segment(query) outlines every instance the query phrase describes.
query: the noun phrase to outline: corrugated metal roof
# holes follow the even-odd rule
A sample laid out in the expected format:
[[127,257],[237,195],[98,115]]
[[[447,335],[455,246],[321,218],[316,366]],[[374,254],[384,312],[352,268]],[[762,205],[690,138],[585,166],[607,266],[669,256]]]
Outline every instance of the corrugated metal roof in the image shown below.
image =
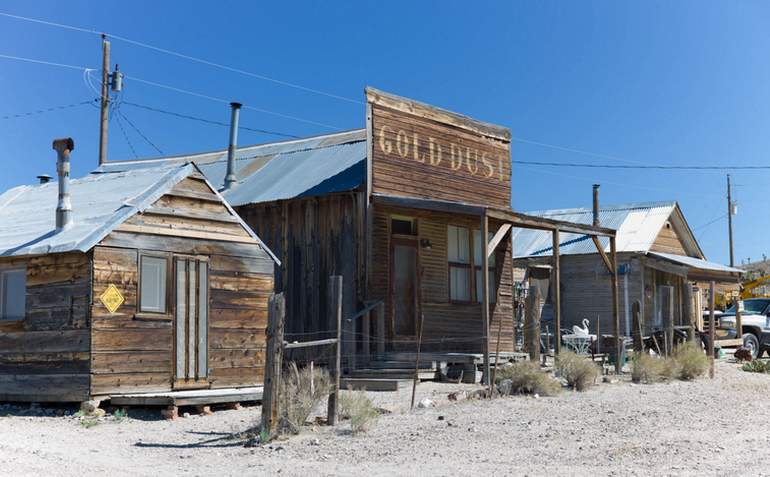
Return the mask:
[[[602,226],[617,230],[616,246],[618,252],[648,252],[661,229],[676,207],[676,201],[627,204],[600,208],[599,218]],[[552,252],[552,238],[550,232],[530,229],[514,229],[512,234],[514,255],[518,257],[541,256],[550,256]],[[586,224],[593,224],[593,209],[581,208],[527,212],[527,214],[577,223]],[[589,236],[577,234],[560,233],[560,254],[581,254],[596,253],[595,246]],[[610,241],[606,238],[601,238],[601,242],[607,251]]]
[[[366,131],[361,129],[351,131],[282,142],[237,148],[236,161],[238,181],[232,189],[222,193],[231,205],[240,205],[351,190],[365,181]],[[119,172],[146,168],[164,164],[194,162],[216,188],[222,189],[227,166],[227,150],[206,153],[131,161],[109,162],[95,172]]]
[[724,265],[695,258],[672,254],[659,252],[648,252],[648,255],[661,258],[680,264],[693,268],[703,270],[736,273],[745,273],[745,271],[740,269],[731,267]]
[[0,195],[0,256],[13,256],[89,250],[116,227],[137,212],[147,207],[194,170],[194,166],[190,164],[175,164],[142,170],[112,174],[92,174],[81,179],[72,180],[70,186],[73,222],[71,226],[59,232],[55,232],[55,212],[58,195],[58,184],[54,182],[32,186],[21,186],[11,189]]

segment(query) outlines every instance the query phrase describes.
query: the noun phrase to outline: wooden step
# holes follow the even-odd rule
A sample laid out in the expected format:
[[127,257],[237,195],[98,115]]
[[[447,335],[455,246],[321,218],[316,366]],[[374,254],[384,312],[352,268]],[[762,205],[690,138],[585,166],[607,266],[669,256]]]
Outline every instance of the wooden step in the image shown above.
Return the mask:
[[340,380],[342,390],[343,389],[348,389],[374,391],[396,391],[400,388],[405,386],[412,381],[400,379],[372,378],[359,378],[345,377]]
[[[367,368],[374,369],[409,369],[414,370],[415,366],[415,362],[386,360],[373,360],[366,365]],[[419,368],[423,370],[433,370],[437,369],[436,362],[430,361],[421,361],[419,364]]]
[[[380,369],[355,369],[350,372],[348,377],[359,378],[368,378],[407,379],[413,379],[414,375],[414,370],[404,369],[393,369],[384,368]],[[428,380],[435,379],[436,373],[434,370],[420,370],[417,377],[421,380]]]

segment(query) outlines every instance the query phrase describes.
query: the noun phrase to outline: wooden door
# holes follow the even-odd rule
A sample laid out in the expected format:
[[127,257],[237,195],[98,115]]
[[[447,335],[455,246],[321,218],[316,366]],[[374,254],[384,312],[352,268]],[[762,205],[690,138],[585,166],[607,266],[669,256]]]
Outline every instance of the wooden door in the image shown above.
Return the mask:
[[209,293],[208,262],[205,258],[175,256],[174,261],[175,267],[175,310],[174,383],[174,388],[206,387],[208,383],[208,299]]
[[417,244],[415,240],[393,238],[391,249],[391,261],[392,265],[391,278],[392,329],[395,336],[414,338],[416,332],[416,319],[417,315],[419,286],[417,273],[418,259]]

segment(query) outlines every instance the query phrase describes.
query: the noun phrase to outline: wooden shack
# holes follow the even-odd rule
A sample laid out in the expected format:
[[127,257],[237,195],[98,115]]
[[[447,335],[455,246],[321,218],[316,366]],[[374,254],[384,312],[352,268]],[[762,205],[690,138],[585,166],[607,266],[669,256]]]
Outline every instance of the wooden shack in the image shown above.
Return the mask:
[[273,287],[274,256],[192,163],[182,163],[120,173],[96,173],[67,183],[71,206],[68,223],[58,225],[57,182],[13,188],[0,196],[0,401],[80,401],[150,394],[161,397],[182,390],[208,390],[212,400],[230,392],[230,401],[243,398],[232,388],[246,389],[262,382],[267,301]]
[[[510,132],[504,128],[409,99],[366,88],[366,128],[296,140],[238,148],[234,158],[237,181],[223,195],[282,261],[276,272],[276,289],[286,293],[286,339],[302,341],[335,337],[336,325],[328,312],[327,285],[331,274],[343,276],[343,355],[348,372],[355,374],[358,368],[386,367],[396,359],[413,359],[419,341],[422,352],[435,353],[439,362],[451,353],[454,359],[474,363],[483,356],[487,370],[490,342],[500,336],[500,350],[513,352],[511,251],[510,230],[513,225],[614,237],[614,230],[529,216],[511,210]],[[214,185],[225,185],[226,150],[155,160],[169,162],[194,161]],[[110,162],[100,170],[117,172],[143,166],[136,161]],[[323,360],[325,350],[320,350],[306,359]]]

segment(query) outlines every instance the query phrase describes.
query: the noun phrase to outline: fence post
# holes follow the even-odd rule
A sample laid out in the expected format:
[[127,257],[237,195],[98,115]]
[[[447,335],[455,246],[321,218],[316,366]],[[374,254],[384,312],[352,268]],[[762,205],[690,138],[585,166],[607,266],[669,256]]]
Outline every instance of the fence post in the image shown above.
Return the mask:
[[270,295],[268,311],[268,323],[266,341],[266,363],[264,371],[262,407],[261,426],[262,432],[270,436],[276,431],[279,419],[279,393],[281,377],[283,350],[285,305],[283,293]]
[[328,285],[328,291],[329,315],[336,324],[336,352],[330,367],[332,383],[332,389],[328,399],[327,422],[330,425],[336,425],[337,421],[339,397],[341,368],[342,330],[342,276],[331,276]]

